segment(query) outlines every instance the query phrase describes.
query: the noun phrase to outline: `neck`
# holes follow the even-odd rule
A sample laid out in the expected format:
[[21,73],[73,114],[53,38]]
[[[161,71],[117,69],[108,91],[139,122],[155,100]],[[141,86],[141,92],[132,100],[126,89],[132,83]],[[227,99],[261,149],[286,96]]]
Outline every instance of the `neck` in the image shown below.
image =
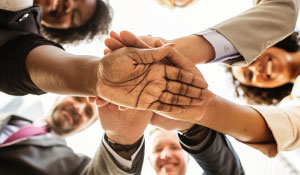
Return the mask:
[[295,52],[290,54],[291,58],[290,68],[291,72],[291,82],[293,83],[295,80],[300,74],[300,52],[298,51],[299,52]]

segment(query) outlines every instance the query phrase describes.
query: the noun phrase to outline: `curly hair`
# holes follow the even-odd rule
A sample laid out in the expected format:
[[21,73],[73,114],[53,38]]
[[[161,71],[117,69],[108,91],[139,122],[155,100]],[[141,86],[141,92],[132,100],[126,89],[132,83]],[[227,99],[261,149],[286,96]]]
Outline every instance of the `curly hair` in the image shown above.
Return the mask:
[[95,36],[99,35],[100,36],[107,35],[109,30],[112,19],[112,10],[109,4],[104,2],[101,0],[96,0],[96,7],[95,11],[93,15],[89,21],[83,25],[78,27],[66,29],[58,29],[46,27],[45,25],[42,25],[41,29],[44,36],[51,40],[61,44],[71,44],[75,45],[80,43],[80,42],[84,40],[88,42],[95,38]]
[[[235,90],[237,97],[241,97],[245,98],[248,103],[251,104],[275,105],[279,103],[283,98],[290,94],[292,89],[293,85],[292,83],[288,83],[284,85],[274,88],[261,88],[243,85],[233,76],[232,72],[231,67],[226,67],[226,72],[227,72],[231,73],[233,83],[235,87]],[[273,47],[277,47],[282,49],[288,52],[298,52],[300,49],[299,43],[298,32],[293,32],[293,33],[283,40],[274,45]]]

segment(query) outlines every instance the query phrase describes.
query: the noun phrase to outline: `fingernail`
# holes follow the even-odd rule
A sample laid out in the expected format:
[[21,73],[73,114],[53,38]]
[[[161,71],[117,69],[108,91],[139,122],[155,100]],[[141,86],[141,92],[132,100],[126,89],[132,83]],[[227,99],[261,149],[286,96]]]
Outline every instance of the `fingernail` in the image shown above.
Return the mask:
[[166,43],[168,44],[164,44],[163,47],[168,47],[166,46],[175,47],[176,44],[174,43]]

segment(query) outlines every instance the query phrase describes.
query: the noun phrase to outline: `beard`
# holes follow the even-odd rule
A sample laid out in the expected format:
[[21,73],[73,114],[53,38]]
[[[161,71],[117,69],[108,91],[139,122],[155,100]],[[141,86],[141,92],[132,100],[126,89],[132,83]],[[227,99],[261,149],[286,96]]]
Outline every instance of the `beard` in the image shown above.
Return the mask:
[[73,106],[69,105],[60,105],[62,106],[57,106],[53,111],[51,115],[51,119],[53,124],[53,126],[51,126],[52,129],[59,134],[66,134],[70,133],[75,130],[80,123],[81,115],[77,112]]

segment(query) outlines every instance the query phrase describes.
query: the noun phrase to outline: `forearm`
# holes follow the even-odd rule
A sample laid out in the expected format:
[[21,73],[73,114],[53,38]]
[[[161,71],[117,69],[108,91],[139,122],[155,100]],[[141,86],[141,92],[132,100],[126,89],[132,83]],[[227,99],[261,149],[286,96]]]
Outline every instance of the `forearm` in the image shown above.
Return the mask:
[[216,97],[215,99],[211,101],[204,107],[200,107],[194,106],[186,109],[184,113],[178,114],[165,114],[178,119],[179,119],[188,121],[202,125],[217,131],[231,136],[239,140],[244,142],[257,143],[263,143],[267,142],[274,141],[273,136],[265,121],[261,115],[255,110],[250,107],[236,104],[224,99],[220,97]]
[[70,54],[58,48],[51,46],[40,46],[32,50],[27,57],[26,62],[26,67],[29,74],[34,84],[42,90],[46,92],[50,92],[59,94],[78,95],[95,95],[95,90],[97,79],[97,69],[99,60],[97,57],[87,56],[78,56]]
[[213,46],[203,37],[199,35],[189,35],[191,36],[187,36],[179,38],[173,40],[169,40],[168,42],[175,43],[177,43],[176,44],[175,48],[182,54],[189,59],[195,64],[198,64],[207,62],[215,58],[215,52]]

